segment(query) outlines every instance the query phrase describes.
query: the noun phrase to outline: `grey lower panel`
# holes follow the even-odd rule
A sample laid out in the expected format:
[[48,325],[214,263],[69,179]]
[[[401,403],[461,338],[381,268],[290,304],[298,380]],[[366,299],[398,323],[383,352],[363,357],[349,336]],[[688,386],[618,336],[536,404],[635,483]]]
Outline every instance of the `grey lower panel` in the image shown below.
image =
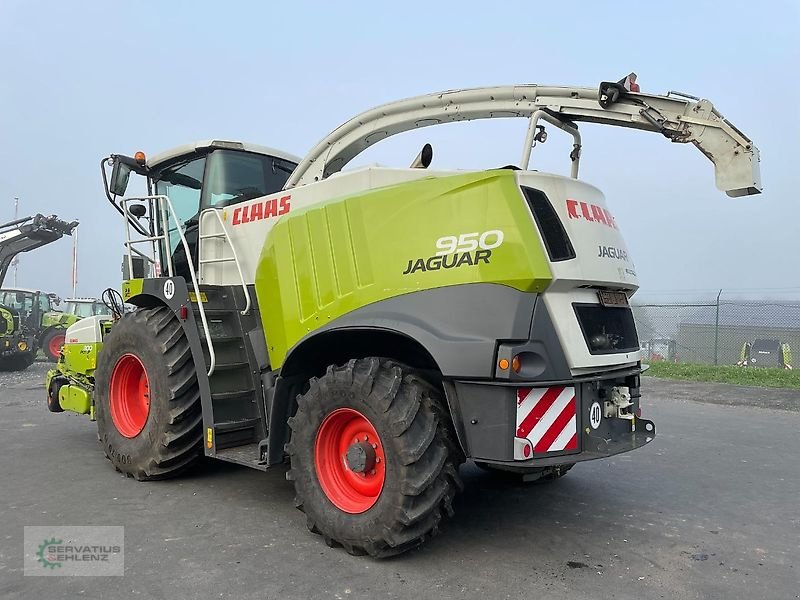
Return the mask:
[[402,333],[423,345],[434,359],[445,377],[493,377],[497,340],[528,340],[537,294],[523,292],[500,284],[465,284],[415,292],[371,304],[340,317],[317,331],[313,335],[336,329],[369,327]]

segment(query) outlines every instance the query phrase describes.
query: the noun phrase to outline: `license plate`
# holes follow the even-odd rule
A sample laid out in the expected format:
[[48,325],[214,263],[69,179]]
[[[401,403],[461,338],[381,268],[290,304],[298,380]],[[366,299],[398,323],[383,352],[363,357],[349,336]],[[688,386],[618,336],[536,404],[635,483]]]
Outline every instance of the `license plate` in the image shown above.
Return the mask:
[[608,307],[625,307],[629,306],[628,298],[626,292],[616,291],[610,291],[604,290],[602,291],[598,291],[598,297],[601,305]]

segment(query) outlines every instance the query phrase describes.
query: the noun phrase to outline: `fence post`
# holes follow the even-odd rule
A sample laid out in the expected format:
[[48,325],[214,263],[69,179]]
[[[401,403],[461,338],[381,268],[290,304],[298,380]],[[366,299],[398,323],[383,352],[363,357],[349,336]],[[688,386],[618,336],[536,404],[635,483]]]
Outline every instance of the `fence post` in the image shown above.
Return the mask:
[[716,307],[715,330],[714,357],[714,366],[718,365],[718,352],[719,348],[718,344],[719,340],[719,327],[720,305],[720,297],[722,292],[721,288],[716,298]]

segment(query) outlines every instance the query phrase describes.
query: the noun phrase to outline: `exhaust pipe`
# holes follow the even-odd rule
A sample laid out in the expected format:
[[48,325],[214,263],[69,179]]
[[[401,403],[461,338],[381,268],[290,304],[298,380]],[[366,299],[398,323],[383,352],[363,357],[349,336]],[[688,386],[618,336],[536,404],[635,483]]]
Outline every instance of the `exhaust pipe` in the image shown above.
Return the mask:
[[427,142],[423,147],[420,152],[412,163],[411,162],[410,168],[418,168],[425,169],[431,164],[433,156],[433,151],[432,146]]

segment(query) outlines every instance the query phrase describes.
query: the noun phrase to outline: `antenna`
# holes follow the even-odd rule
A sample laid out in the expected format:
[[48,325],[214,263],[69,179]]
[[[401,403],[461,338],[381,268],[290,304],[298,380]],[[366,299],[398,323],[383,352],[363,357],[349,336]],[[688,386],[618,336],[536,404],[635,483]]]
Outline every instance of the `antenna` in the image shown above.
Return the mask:
[[[19,259],[19,255],[16,255],[13,260],[14,273],[13,280],[13,284],[16,289],[17,286],[18,267]],[[16,195],[14,198],[14,221],[18,220],[18,211],[19,199]]]
[[73,239],[72,260],[72,297],[75,298],[77,297],[78,265],[78,228],[76,227],[73,231],[72,235]]

